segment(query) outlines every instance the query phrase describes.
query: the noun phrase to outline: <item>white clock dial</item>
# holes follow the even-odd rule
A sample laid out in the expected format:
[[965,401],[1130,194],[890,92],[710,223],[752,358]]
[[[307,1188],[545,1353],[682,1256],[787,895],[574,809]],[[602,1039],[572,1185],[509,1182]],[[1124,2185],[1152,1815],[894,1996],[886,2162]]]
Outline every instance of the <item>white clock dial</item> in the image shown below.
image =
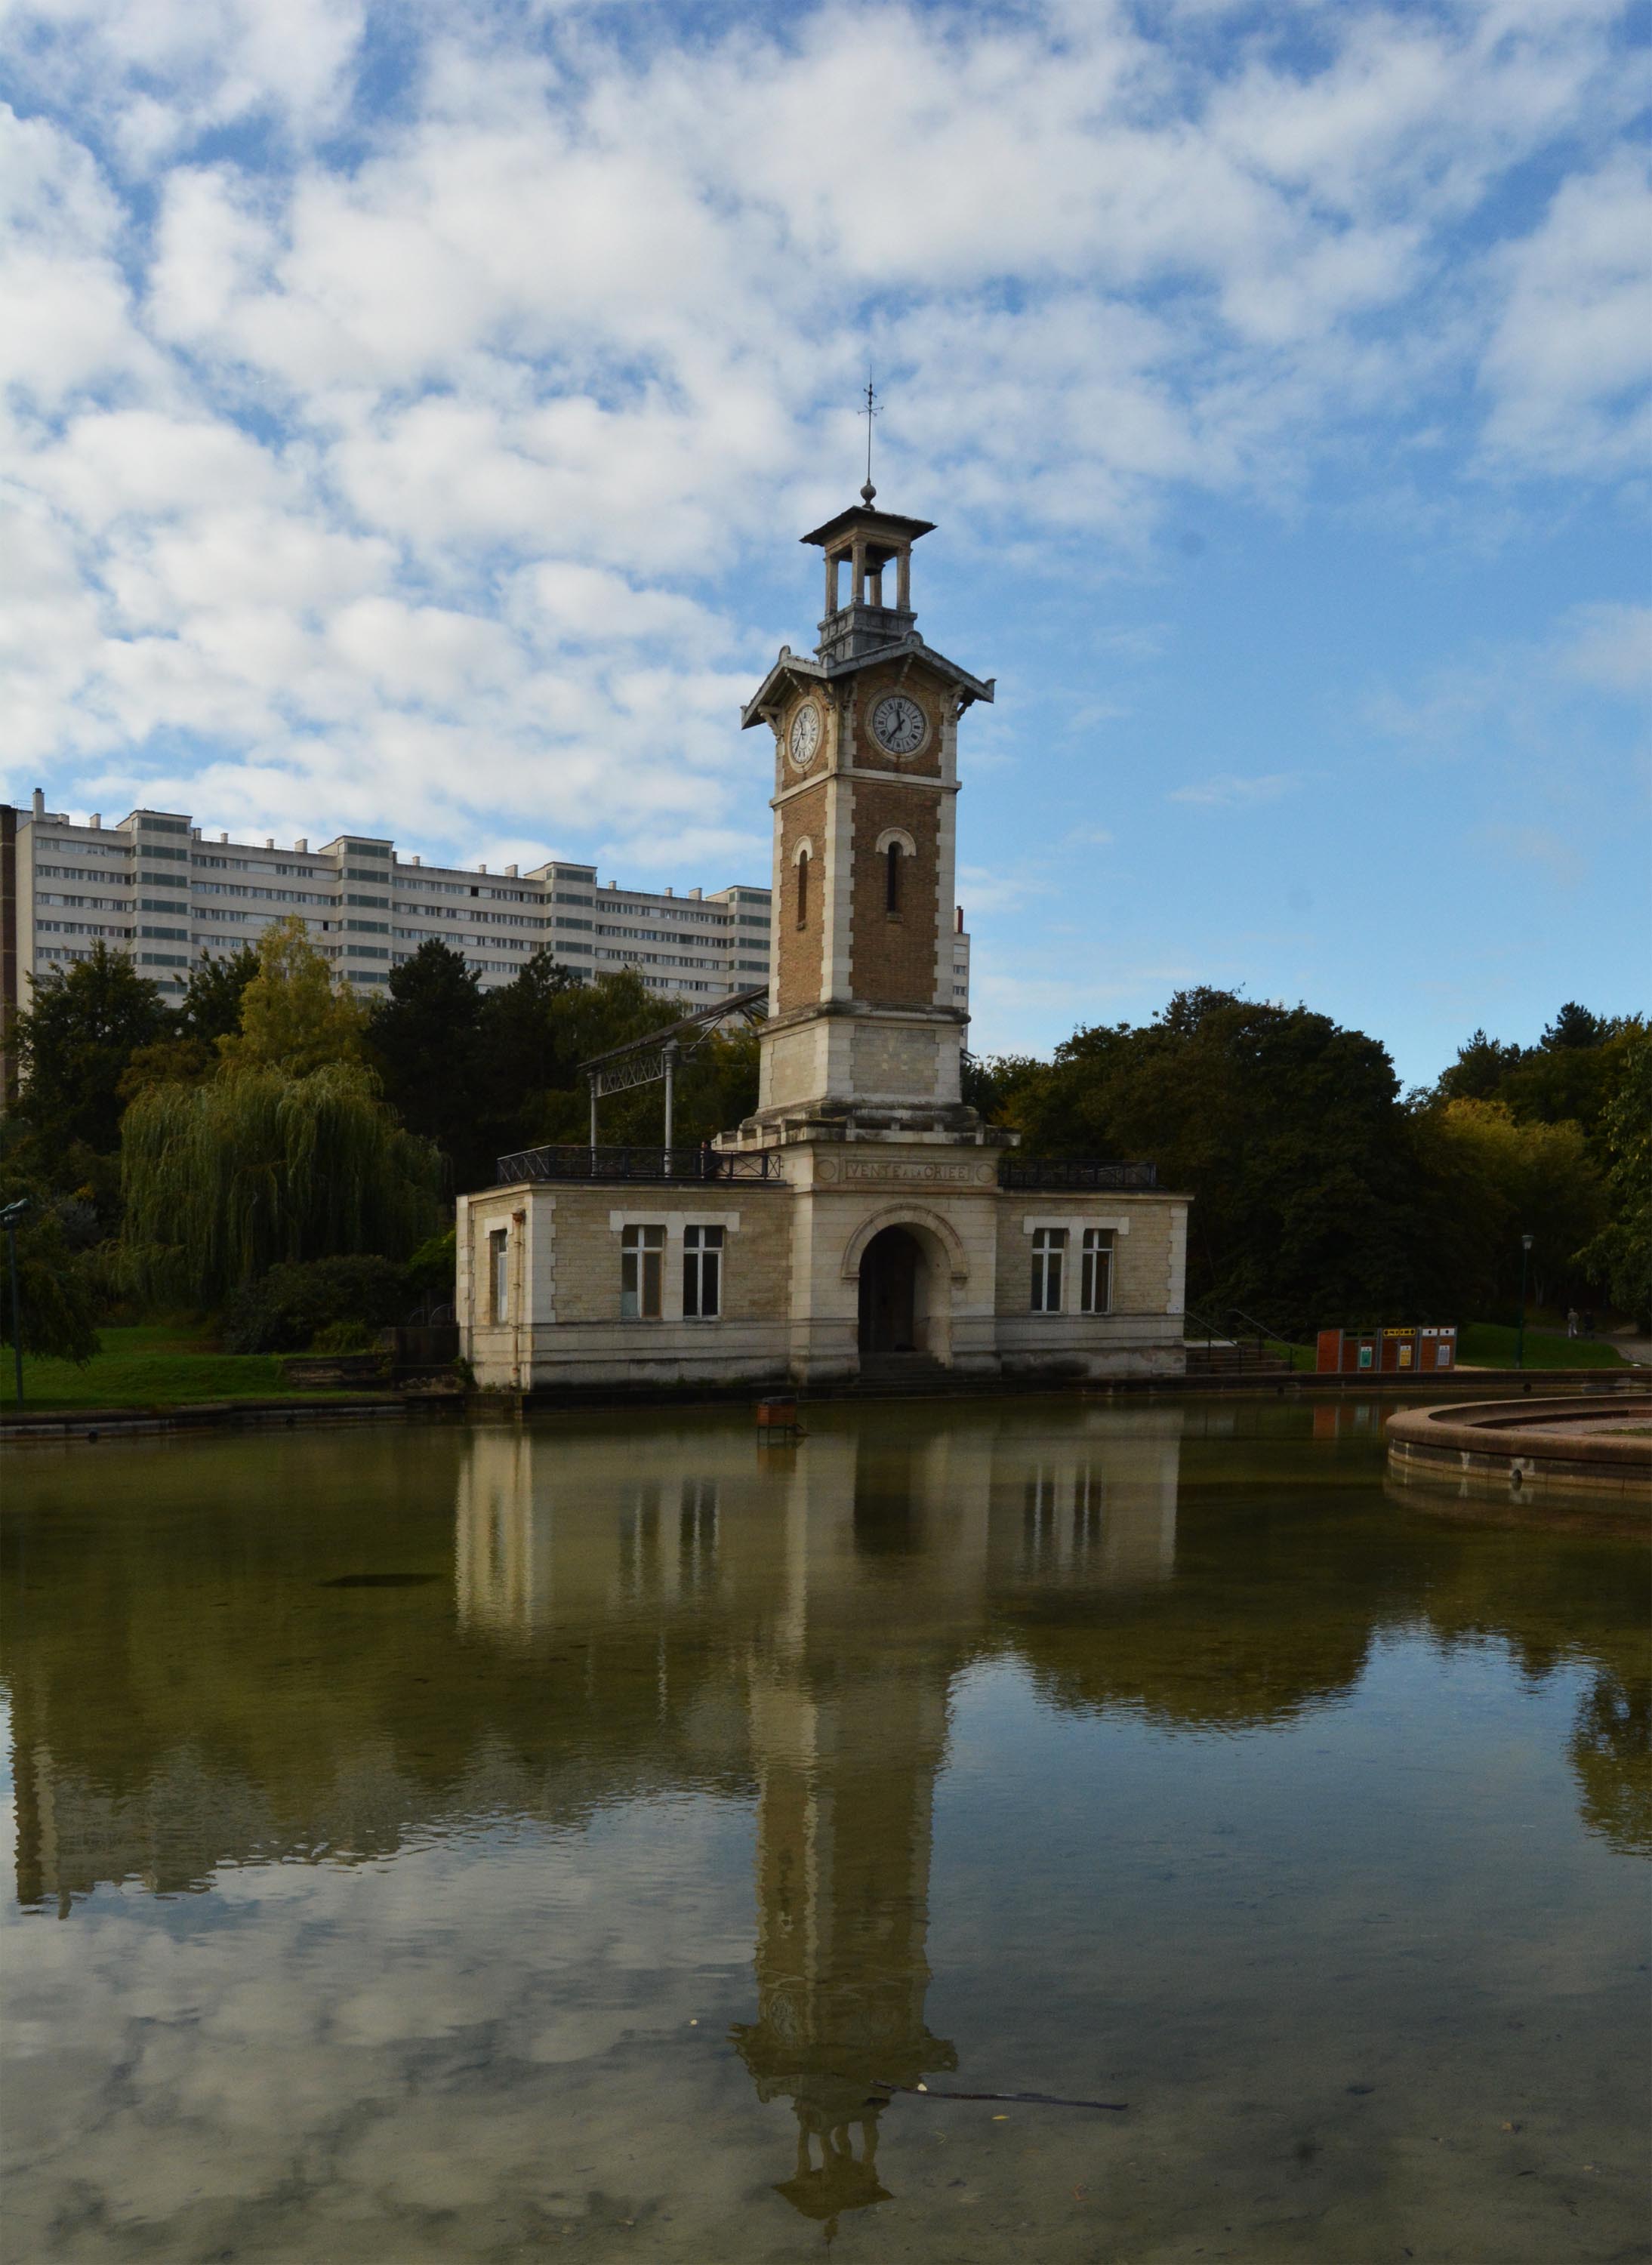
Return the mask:
[[791,725],[788,744],[790,761],[799,769],[806,768],[815,754],[820,737],[820,717],[817,708],[811,702],[804,703],[798,710]]
[[912,754],[921,746],[926,735],[926,720],[921,708],[911,697],[895,693],[879,701],[873,711],[871,721],[872,733],[884,751],[899,757]]

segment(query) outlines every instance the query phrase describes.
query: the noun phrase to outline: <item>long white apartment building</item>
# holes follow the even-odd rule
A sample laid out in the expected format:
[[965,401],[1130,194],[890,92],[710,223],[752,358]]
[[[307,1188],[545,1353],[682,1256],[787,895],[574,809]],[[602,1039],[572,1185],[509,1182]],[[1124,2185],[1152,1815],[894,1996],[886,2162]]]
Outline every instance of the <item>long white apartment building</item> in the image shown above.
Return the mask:
[[[430,865],[382,837],[340,834],[314,851],[303,837],[288,848],[232,842],[225,832],[209,835],[188,813],[138,809],[113,827],[48,811],[39,790],[28,811],[0,804],[0,994],[8,1011],[28,1005],[34,979],[86,958],[98,942],[124,953],[167,995],[181,994],[194,961],[255,943],[268,922],[297,914],[346,981],[373,995],[425,940],[435,936],[460,953],[487,989],[511,982],[535,951],[548,948],[558,964],[587,979],[631,967],[649,987],[698,1006],[768,981],[772,961],[770,889],[739,885],[680,894],[600,882],[597,866],[555,861],[528,870]],[[960,927],[955,940],[955,999],[967,1004],[969,941]]]

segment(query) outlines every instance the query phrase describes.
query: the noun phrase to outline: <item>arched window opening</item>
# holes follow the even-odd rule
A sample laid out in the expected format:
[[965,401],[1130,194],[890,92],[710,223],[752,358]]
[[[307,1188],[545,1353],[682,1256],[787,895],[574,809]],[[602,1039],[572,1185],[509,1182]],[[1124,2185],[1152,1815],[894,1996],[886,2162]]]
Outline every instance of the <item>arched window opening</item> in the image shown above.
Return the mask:
[[888,846],[885,855],[885,894],[886,912],[892,915],[900,914],[901,907],[903,848],[899,841],[892,841]]
[[805,849],[799,854],[797,862],[797,926],[801,929],[806,926],[808,918],[809,873],[811,861],[810,853]]

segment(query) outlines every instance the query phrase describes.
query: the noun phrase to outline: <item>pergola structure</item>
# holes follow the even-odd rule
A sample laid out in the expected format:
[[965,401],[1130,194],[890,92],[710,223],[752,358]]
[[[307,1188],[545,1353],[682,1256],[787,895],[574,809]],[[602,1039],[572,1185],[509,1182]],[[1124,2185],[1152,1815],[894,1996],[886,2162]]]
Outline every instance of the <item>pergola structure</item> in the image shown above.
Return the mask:
[[665,1087],[664,1147],[668,1153],[673,1146],[674,1077],[677,1062],[692,1056],[725,1023],[738,1017],[749,1030],[767,1016],[769,987],[766,984],[733,994],[664,1028],[594,1057],[579,1066],[587,1081],[590,1101],[590,1145],[593,1165],[598,1145],[599,1099],[663,1080]]

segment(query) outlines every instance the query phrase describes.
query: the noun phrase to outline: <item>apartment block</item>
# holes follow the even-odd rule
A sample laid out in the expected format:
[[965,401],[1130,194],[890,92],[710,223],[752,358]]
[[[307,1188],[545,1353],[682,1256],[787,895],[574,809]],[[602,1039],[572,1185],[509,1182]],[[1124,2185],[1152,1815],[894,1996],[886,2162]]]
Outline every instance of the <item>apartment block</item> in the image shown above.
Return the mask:
[[434,866],[383,838],[341,834],[312,851],[306,838],[287,848],[232,842],[227,834],[208,834],[188,813],[139,809],[112,827],[48,811],[39,790],[29,811],[0,806],[0,952],[6,1008],[28,1005],[32,979],[87,957],[98,942],[124,953],[169,996],[182,993],[191,966],[202,954],[219,958],[257,941],[269,921],[297,915],[345,980],[372,996],[426,939],[436,936],[459,952],[488,989],[509,983],[539,949],[586,979],[630,967],[649,987],[699,1006],[769,980],[771,892],[743,885],[677,893],[600,882],[596,866],[556,861],[527,871]]

